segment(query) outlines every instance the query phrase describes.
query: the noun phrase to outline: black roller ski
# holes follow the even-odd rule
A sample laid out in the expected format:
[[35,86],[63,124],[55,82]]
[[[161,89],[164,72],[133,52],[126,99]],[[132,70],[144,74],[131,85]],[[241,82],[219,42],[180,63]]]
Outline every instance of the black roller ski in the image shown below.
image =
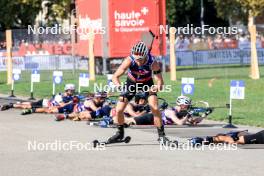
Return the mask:
[[131,137],[129,136],[127,136],[123,139],[118,141],[112,142],[104,141],[106,142],[99,142],[98,140],[94,140],[93,143],[93,147],[96,148],[97,146],[102,144],[105,145],[113,144],[118,143],[129,143],[131,139]]

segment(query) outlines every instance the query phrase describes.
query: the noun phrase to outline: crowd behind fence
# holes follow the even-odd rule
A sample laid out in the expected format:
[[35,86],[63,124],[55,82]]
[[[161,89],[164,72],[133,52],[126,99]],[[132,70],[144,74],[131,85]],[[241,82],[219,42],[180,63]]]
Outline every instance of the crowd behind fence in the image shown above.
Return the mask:
[[[176,56],[177,66],[190,66],[197,67],[207,65],[228,65],[232,64],[239,65],[246,65],[250,64],[251,56],[251,50],[249,49],[223,49],[221,50],[209,50],[187,51],[176,51]],[[262,50],[262,48],[257,50],[259,64],[264,66],[264,47]],[[169,66],[169,55],[168,55],[164,57],[167,66],[168,64]]]
[[[67,79],[74,79],[78,73],[83,71],[88,72],[88,58],[86,57],[75,56],[72,52],[71,37],[70,35],[62,35],[46,34],[42,35],[28,34],[26,29],[19,29],[17,30],[12,30],[13,42],[13,68],[21,69],[25,72],[29,72],[33,69],[37,69],[41,71],[50,72],[56,70],[62,70],[68,73],[67,75]],[[185,36],[179,35],[176,39],[175,45],[177,66],[188,66],[196,68],[200,66],[221,65],[228,65],[232,64],[241,65],[246,65],[250,64],[251,53],[250,48],[250,40],[249,35],[221,36],[220,35],[214,36],[207,36],[203,37],[199,36]],[[5,71],[7,62],[6,55],[5,32],[0,33],[0,71]],[[257,35],[257,46],[258,60],[260,65],[264,65],[264,39],[262,35]],[[123,59],[109,59],[107,67],[109,73],[113,73],[121,63]],[[167,55],[160,57],[161,61],[164,61],[168,69],[170,64],[169,61],[169,43],[167,39]],[[96,74],[102,74],[102,59],[98,58],[96,60]],[[26,81],[31,79],[26,77]],[[46,77],[43,79],[51,79]]]
[[[227,49],[239,49],[250,48],[250,37],[249,35],[241,34],[242,35],[225,36],[221,35],[209,36],[194,36],[196,35],[189,36],[185,36],[181,35],[176,37],[175,44],[175,49],[179,51],[192,50],[206,50]],[[264,37],[262,34],[258,34],[256,38],[256,47],[259,48],[264,48]],[[167,42],[169,42],[168,39]]]
[[[197,67],[200,65],[223,65],[234,64],[245,65],[250,64],[251,53],[250,49],[224,49],[220,50],[209,50],[187,51],[176,51],[177,66],[190,66]],[[30,70],[34,69],[43,70],[88,70],[88,58],[84,57],[75,56],[67,55],[44,55],[40,56],[38,55],[32,56],[25,56],[13,57],[13,68],[24,70]],[[7,60],[5,56],[0,56],[0,71],[6,70]],[[257,50],[259,64],[264,64],[264,50],[262,48]],[[111,59],[109,63],[109,70],[114,69],[115,65],[121,64],[122,60]],[[101,59],[97,59],[97,64],[96,72],[100,72]],[[161,58],[165,60],[167,66],[169,63],[169,55],[165,56]]]
[[[177,66],[188,66],[197,67],[205,65],[227,65],[231,64],[244,65],[250,64],[251,54],[251,49],[223,49],[221,50],[208,50],[186,51],[176,51],[176,61]],[[43,70],[71,70],[74,72],[77,70],[84,70],[88,71],[88,58],[84,57],[75,56],[67,55],[32,55],[30,56],[25,56],[13,57],[13,68],[20,69],[25,71],[34,69]],[[116,66],[121,64],[122,59],[116,60],[111,58],[108,63],[108,71],[111,72],[116,68]],[[264,64],[264,49],[260,48],[257,51],[259,64],[262,65]],[[5,56],[0,56],[0,71],[6,70],[7,66],[7,60]],[[102,64],[101,65],[102,59],[96,59],[96,73],[100,73]],[[166,65],[169,65],[169,55],[165,55],[167,56],[161,57],[161,62],[164,58]]]
[[[180,35],[176,36],[175,47],[178,50],[207,50],[224,49],[228,49],[243,48],[250,47],[250,34],[246,31],[243,33],[239,33],[235,35],[206,35],[202,36],[196,35]],[[73,36],[69,34],[57,34],[47,33],[39,34],[35,33],[31,30],[27,29],[13,29],[12,32],[13,43],[13,47],[17,49],[22,45],[37,44],[67,44],[71,43],[71,39]],[[263,32],[258,32],[256,39],[257,48],[264,48],[264,37]],[[0,32],[0,50],[5,49],[6,45],[5,38],[5,31]],[[169,41],[167,37],[167,42]]]

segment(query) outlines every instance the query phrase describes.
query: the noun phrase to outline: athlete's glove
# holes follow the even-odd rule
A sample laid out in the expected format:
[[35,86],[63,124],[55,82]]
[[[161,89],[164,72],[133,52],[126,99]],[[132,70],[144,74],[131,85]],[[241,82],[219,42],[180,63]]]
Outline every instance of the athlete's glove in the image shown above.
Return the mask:
[[168,105],[168,103],[167,102],[163,102],[159,107],[159,109],[163,110],[167,109]]
[[149,105],[145,105],[147,106],[144,106],[144,110],[147,112],[150,112],[151,110]]
[[73,99],[73,104],[76,104],[80,102],[80,98],[78,96],[74,96]]
[[207,115],[211,114],[213,112],[213,108],[207,108],[206,112],[204,113]]

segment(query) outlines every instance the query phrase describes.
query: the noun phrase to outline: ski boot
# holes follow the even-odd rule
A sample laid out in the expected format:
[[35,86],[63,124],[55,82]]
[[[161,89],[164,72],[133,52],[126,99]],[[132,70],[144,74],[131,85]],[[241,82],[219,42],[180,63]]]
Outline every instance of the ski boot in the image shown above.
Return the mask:
[[114,135],[107,140],[107,143],[116,143],[122,141],[124,137],[124,125],[118,125],[118,130],[115,135]]
[[11,104],[5,104],[0,107],[0,111],[4,111],[9,109],[12,108],[13,108],[13,103],[9,103]]
[[22,110],[22,111],[21,115],[25,115],[33,113],[33,109],[26,109]]
[[164,130],[164,126],[162,125],[161,127],[157,128],[158,134],[159,135],[158,142],[162,145],[168,145],[175,144],[178,148],[178,141],[176,140],[172,141],[168,138],[166,136]]

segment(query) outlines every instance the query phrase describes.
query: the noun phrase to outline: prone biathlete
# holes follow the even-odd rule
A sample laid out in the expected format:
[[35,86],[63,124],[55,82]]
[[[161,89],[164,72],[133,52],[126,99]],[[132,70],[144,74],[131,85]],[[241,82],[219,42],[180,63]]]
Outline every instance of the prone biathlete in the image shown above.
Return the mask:
[[[66,91],[61,95],[59,94],[55,96],[55,97],[51,99],[44,105],[44,100],[40,100],[37,102],[31,104],[31,108],[24,109],[21,114],[24,115],[34,113],[66,113],[64,112],[71,113],[73,110],[74,106],[79,100],[77,96],[74,96],[75,89],[75,85],[73,84],[66,84],[64,90]],[[41,105],[42,103],[42,107]]]
[[72,113],[68,113],[60,114],[55,115],[55,119],[56,121],[60,121],[65,119],[69,119],[74,121],[78,121],[85,120],[87,121],[105,116],[109,116],[110,115],[111,107],[109,106],[105,103],[107,96],[108,95],[104,92],[96,92],[93,97],[94,98],[89,98],[87,99],[83,102],[78,102],[74,107],[74,109]]
[[162,114],[163,119],[167,125],[168,124],[185,125],[187,124],[192,125],[196,125],[199,123],[211,113],[212,113],[212,109],[210,108],[205,109],[204,108],[203,113],[199,114],[200,113],[191,113],[192,109],[192,99],[186,96],[178,96],[176,100],[176,106],[175,106],[171,108],[165,109],[163,113]]
[[[64,102],[68,102],[71,101],[75,90],[75,88],[74,84],[66,84],[65,87],[65,91],[62,96],[58,95],[56,97],[56,101],[55,98],[47,99],[41,99],[37,101],[32,102],[30,101],[26,102],[21,102],[5,104],[0,107],[1,112],[2,111],[14,108],[17,109],[26,109],[26,111],[24,112],[30,113],[31,109],[36,110],[40,112],[44,112],[48,111],[46,109],[53,106],[58,106],[59,103],[62,102],[60,97],[62,97],[62,98]],[[60,105],[63,106],[63,104]]]
[[260,131],[256,133],[250,133],[246,130],[247,131],[236,131],[230,132],[226,134],[219,134],[215,136],[207,136],[206,138],[196,137],[191,139],[192,144],[203,144],[218,143],[222,143],[235,144],[233,143],[240,144],[264,144],[264,130]]
[[[171,108],[167,108],[161,112],[163,125],[178,125],[191,124],[193,125],[198,123],[202,121],[202,117],[197,117],[192,114],[189,113],[192,104],[192,100],[188,97],[186,96],[179,96],[176,100],[176,106],[175,106]],[[126,117],[126,121],[130,124],[141,125],[153,125],[154,123],[154,118],[152,114],[148,113],[149,114],[145,114],[128,119]],[[207,116],[210,112],[204,112],[203,117]]]
[[[125,124],[130,125],[136,125],[139,123],[139,125],[147,125],[150,123],[146,122],[144,121],[146,121],[144,117],[147,116],[151,116],[153,121],[152,124],[154,123],[154,119],[152,114],[148,112],[150,112],[150,108],[148,104],[147,103],[147,98],[148,98],[145,93],[140,92],[135,95],[134,101],[130,102],[129,102],[124,111]],[[117,123],[117,121],[116,114],[113,115],[113,114],[112,113],[114,122]],[[136,121],[136,119],[140,119],[140,123]]]
[[[114,74],[112,78],[113,83],[118,87],[123,88],[122,93],[120,95],[119,100],[116,107],[116,113],[118,125],[118,130],[115,135],[114,135],[108,139],[108,142],[111,143],[122,141],[124,137],[124,111],[129,101],[130,102],[137,92],[141,91],[146,93],[148,97],[148,103],[150,107],[152,113],[154,117],[154,121],[157,128],[158,136],[158,140],[160,143],[171,142],[165,135],[164,127],[162,123],[161,114],[159,109],[158,104],[157,92],[161,90],[164,83],[159,63],[155,59],[150,53],[147,46],[144,42],[138,42],[132,47],[130,56],[126,57]],[[122,87],[121,83],[120,78],[128,69],[127,78],[124,87]],[[154,83],[152,73],[154,74],[154,78],[156,82],[156,86]]]

